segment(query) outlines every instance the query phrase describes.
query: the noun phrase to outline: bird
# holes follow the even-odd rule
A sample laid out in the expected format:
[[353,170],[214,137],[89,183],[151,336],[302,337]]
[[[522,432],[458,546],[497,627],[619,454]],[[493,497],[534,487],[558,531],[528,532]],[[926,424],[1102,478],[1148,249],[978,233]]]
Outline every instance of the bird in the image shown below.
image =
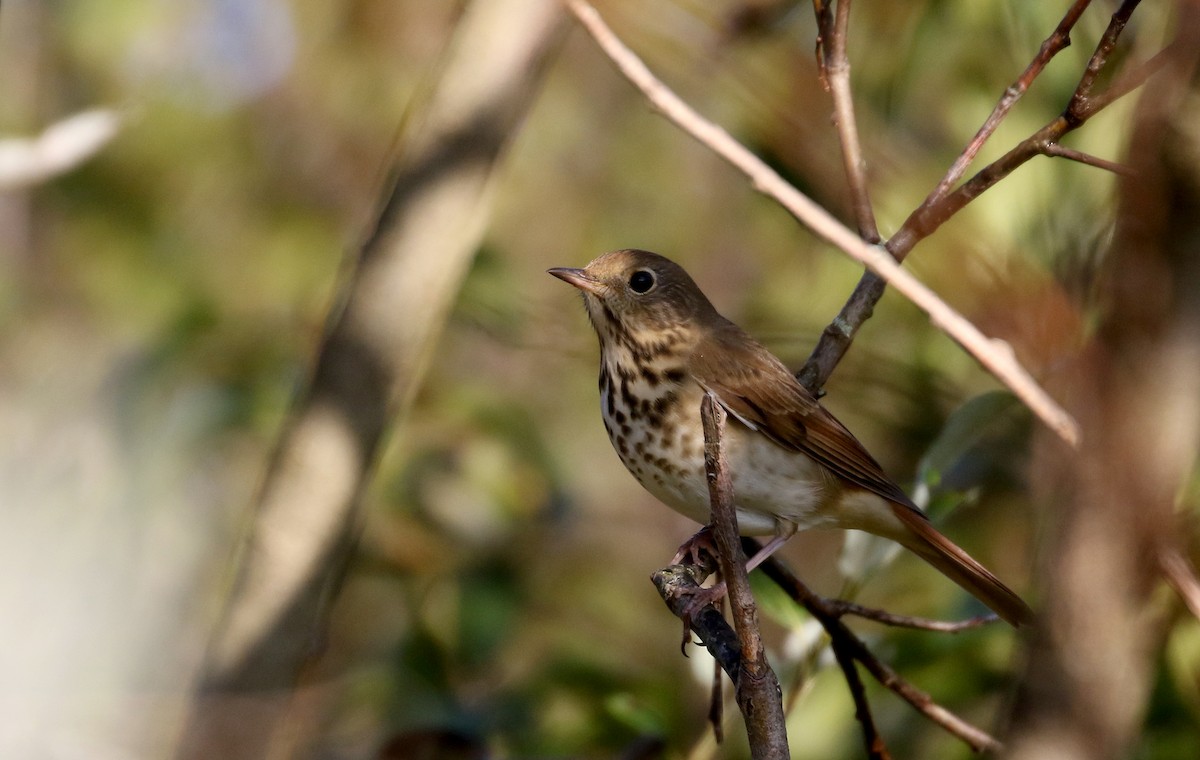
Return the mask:
[[705,471],[700,403],[707,393],[728,413],[724,442],[740,534],[772,537],[746,565],[749,570],[768,557],[798,531],[824,528],[855,529],[893,540],[919,556],[1015,627],[1031,623],[1035,617],[1026,603],[997,577],[938,530],[852,434],[770,351],[719,312],[681,266],[659,254],[637,249],[623,249],[602,254],[582,268],[556,267],[546,271],[578,289],[600,344],[599,393],[604,428],[621,462],[646,490],[669,507],[704,525],[710,520],[710,500]]

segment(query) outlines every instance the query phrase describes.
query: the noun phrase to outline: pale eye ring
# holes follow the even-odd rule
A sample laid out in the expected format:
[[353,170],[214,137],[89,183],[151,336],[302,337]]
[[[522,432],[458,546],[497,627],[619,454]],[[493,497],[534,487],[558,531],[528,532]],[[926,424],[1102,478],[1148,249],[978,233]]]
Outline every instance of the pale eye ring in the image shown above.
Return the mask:
[[638,294],[645,294],[654,288],[656,281],[653,272],[645,269],[641,269],[634,272],[629,279],[629,286],[632,291]]

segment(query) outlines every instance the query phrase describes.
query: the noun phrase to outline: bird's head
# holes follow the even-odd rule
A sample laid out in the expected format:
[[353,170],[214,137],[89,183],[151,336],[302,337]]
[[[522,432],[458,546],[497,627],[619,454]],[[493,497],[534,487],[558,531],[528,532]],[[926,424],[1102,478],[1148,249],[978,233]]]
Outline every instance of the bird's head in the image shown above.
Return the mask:
[[642,346],[654,344],[669,336],[679,338],[717,316],[715,309],[684,269],[669,259],[648,251],[625,249],[602,254],[583,268],[552,268],[547,272],[580,289],[590,318],[603,346],[611,341]]

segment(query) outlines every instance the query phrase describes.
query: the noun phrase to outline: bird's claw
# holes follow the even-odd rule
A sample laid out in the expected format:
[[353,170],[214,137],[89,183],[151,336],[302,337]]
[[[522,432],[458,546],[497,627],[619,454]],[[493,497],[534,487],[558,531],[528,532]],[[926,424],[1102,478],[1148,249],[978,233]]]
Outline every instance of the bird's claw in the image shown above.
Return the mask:
[[692,634],[692,622],[707,606],[720,604],[727,592],[726,584],[722,581],[712,586],[700,588],[679,595],[687,597],[678,613],[683,624],[683,634],[681,644],[681,652],[686,656],[686,646],[693,641]]
[[711,526],[706,525],[682,544],[671,561],[672,565],[682,564],[703,565],[704,561],[702,555],[706,553],[715,558],[717,554],[717,549]]

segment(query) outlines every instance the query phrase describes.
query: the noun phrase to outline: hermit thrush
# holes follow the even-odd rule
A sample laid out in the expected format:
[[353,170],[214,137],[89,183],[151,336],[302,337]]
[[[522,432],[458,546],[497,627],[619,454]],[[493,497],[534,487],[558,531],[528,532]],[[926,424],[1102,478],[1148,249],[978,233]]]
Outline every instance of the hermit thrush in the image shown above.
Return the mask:
[[739,527],[745,535],[774,535],[752,562],[760,562],[798,530],[813,528],[857,529],[894,540],[917,554],[1015,626],[1033,619],[1024,602],[994,575],[938,531],[857,440],[767,349],[718,313],[688,274],[674,262],[647,251],[623,250],[603,254],[584,268],[553,268],[548,272],[579,289],[601,345],[600,392],[603,423],[621,461],[648,491],[673,509],[702,523],[709,522],[710,504],[705,474],[700,406],[704,393],[711,392],[731,417],[724,437]]

